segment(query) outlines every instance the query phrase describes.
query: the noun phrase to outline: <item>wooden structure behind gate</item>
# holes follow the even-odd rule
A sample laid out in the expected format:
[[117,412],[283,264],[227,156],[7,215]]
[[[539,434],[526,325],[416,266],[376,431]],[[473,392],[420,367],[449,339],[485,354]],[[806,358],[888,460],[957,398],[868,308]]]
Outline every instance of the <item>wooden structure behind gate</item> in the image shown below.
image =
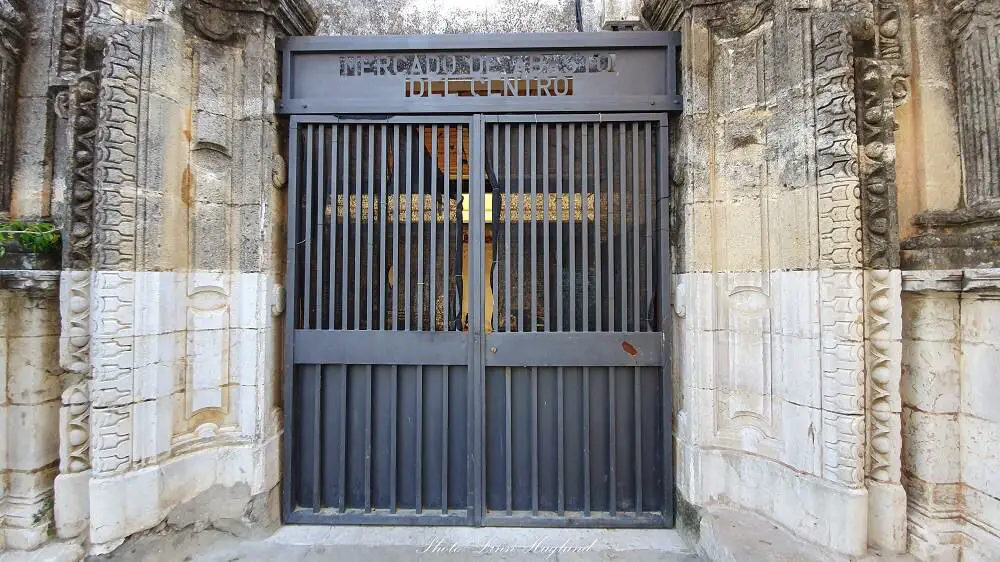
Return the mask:
[[[296,38],[286,42],[282,110],[290,114],[283,513],[286,522],[587,526],[670,526],[674,522],[669,364],[667,111],[679,109],[674,66],[680,41],[675,33],[618,33],[426,38]],[[485,111],[491,98],[505,113]],[[381,96],[387,114],[372,110]]]

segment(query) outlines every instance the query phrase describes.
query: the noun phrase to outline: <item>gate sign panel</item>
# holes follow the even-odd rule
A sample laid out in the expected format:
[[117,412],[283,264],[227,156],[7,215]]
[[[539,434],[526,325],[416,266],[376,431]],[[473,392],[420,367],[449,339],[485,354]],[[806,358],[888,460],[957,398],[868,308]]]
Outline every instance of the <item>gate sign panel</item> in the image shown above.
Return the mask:
[[283,44],[285,76],[279,112],[294,114],[354,113],[363,114],[608,111],[674,111],[682,106],[675,75],[681,37],[676,33],[580,33],[576,34],[539,34],[491,35],[488,42],[470,36],[353,38],[349,37],[303,37],[288,39]]

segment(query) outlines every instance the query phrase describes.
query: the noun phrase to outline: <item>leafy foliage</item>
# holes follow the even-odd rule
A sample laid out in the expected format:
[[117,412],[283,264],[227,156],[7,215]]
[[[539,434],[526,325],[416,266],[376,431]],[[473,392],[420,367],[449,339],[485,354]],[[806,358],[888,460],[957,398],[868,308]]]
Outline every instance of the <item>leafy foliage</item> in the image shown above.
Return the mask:
[[15,241],[31,252],[42,254],[58,251],[61,239],[60,233],[54,225],[47,223],[26,223],[19,221],[0,223],[0,257],[5,255],[7,245]]

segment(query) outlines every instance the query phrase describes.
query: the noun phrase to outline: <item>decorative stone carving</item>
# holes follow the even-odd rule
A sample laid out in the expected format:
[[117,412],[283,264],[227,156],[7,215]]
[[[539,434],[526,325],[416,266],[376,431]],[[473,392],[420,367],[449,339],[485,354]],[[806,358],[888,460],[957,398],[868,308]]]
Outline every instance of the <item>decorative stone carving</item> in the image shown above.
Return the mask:
[[62,395],[62,407],[60,413],[60,473],[65,474],[82,472],[90,468],[90,410],[88,384],[86,380],[67,388]]
[[44,294],[54,292],[58,286],[58,276],[57,272],[45,270],[2,270],[0,273],[0,289],[15,291],[23,291],[31,293],[39,293]]
[[97,101],[99,90],[97,72],[91,72],[81,76],[73,91],[74,102],[73,129],[73,167],[72,184],[70,190],[70,237],[69,261],[70,269],[79,270],[89,269],[91,265],[93,217],[95,140],[97,133]]
[[858,60],[858,102],[860,106],[859,135],[862,146],[860,153],[863,190],[862,205],[864,228],[864,263],[866,267],[882,269],[897,268],[899,264],[896,190],[895,181],[894,112],[893,79],[889,64],[876,59],[862,58]]
[[15,129],[16,114],[15,109],[16,92],[24,33],[28,22],[22,0],[0,0],[0,131],[4,131],[0,143],[0,211],[6,211],[10,203],[12,171],[14,152],[14,135],[7,133]]
[[86,0],[63,0],[62,23],[59,40],[60,44],[58,63],[58,72],[63,73],[78,72],[83,67],[85,25],[87,10],[88,9]]
[[316,14],[308,3],[301,0],[240,0],[236,2],[225,0],[184,0],[183,11],[186,20],[198,34],[211,41],[222,42],[242,41],[248,33],[253,33],[255,24],[251,16],[259,14],[270,16],[281,28],[284,35],[306,35],[311,34],[317,20]]
[[130,270],[134,268],[135,257],[137,156],[139,141],[139,93],[141,66],[141,31],[126,29],[113,35],[108,39],[101,72],[98,108],[99,113],[96,145],[95,181],[94,268],[104,270]]

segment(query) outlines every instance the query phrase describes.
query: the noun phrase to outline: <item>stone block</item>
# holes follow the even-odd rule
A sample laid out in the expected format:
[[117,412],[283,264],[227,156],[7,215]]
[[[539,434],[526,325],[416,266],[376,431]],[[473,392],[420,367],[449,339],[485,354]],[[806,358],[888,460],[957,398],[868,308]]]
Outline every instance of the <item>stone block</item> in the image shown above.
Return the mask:
[[61,390],[61,376],[62,372],[58,363],[59,353],[59,337],[54,335],[47,336],[7,337],[7,398],[14,404],[38,404],[59,398]]
[[193,210],[191,233],[192,241],[192,270],[227,271],[231,269],[231,245],[228,240],[230,233],[230,206],[220,204],[198,203]]
[[815,408],[821,407],[822,401],[821,379],[820,374],[819,341],[815,339],[800,338],[793,336],[778,336],[772,338],[775,353],[773,366],[774,380],[774,393],[788,401]]
[[903,470],[923,480],[939,483],[961,482],[960,445],[960,430],[958,416],[951,414],[931,414],[904,407],[902,415],[902,429],[903,445],[901,458]]
[[990,343],[962,343],[962,366],[960,399],[963,413],[1000,425],[1000,410],[997,406],[1000,402],[1000,338]]
[[960,419],[961,430],[960,441],[962,445],[960,460],[962,481],[967,485],[982,491],[995,497],[1000,497],[1000,449],[996,446],[1000,441],[1000,424],[968,415],[962,415]]
[[138,402],[133,407],[132,416],[134,427],[142,429],[134,433],[133,448],[135,461],[140,464],[154,462],[159,458],[170,453],[173,424],[173,416],[181,414],[181,412],[174,413],[174,402],[172,396],[168,395],[154,399],[149,399]]
[[91,475],[90,471],[75,473],[66,473],[56,476],[54,484],[54,519],[56,536],[62,539],[67,539],[77,537],[87,529],[90,508],[89,495],[89,482]]
[[963,342],[986,344],[996,346],[1000,340],[1000,299],[971,297],[963,295],[961,306],[961,332]]
[[772,325],[772,331],[777,334],[781,334],[803,338],[817,339],[819,337],[818,306],[819,275],[817,271],[771,271],[770,276],[771,297],[775,314]]
[[956,295],[944,293],[922,295],[912,295],[907,298],[907,302],[903,309],[903,337],[910,340],[933,341],[952,341],[958,336],[959,316],[959,302]]
[[904,404],[929,413],[958,413],[960,405],[960,360],[961,356],[958,343],[954,341],[939,341],[905,340],[903,344],[900,394]]
[[148,336],[173,333],[185,329],[184,310],[184,296],[186,276],[182,273],[146,271],[136,273],[135,280],[136,291],[134,304],[135,310],[135,321],[134,332],[136,336]]
[[35,471],[59,460],[59,399],[40,404],[7,406],[7,432],[5,438],[9,444],[8,455],[8,469],[23,471]]
[[137,401],[161,398],[181,389],[179,382],[183,380],[183,375],[186,351],[185,346],[186,333],[179,331],[170,333],[142,336],[135,338],[135,352],[136,362],[133,375],[134,381],[134,396]]

